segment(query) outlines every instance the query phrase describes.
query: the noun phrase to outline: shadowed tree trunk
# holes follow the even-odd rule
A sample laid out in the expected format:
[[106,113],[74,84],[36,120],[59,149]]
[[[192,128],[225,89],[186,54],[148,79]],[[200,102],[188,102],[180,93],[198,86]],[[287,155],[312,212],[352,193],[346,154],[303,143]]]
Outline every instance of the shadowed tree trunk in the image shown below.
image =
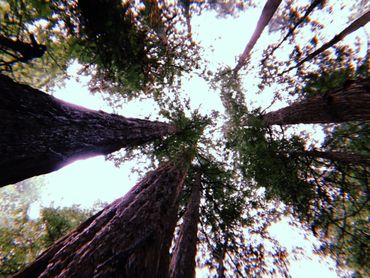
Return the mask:
[[367,12],[353,22],[341,32],[330,40],[330,41],[322,45],[320,48],[313,52],[308,55],[294,66],[284,71],[279,75],[282,75],[288,72],[293,69],[296,68],[300,67],[303,63],[312,59],[318,55],[334,45],[345,38],[347,36],[362,27],[366,25],[370,20],[370,11],[367,11]]
[[226,269],[224,263],[226,256],[226,249],[228,242],[227,237],[222,245],[220,243],[220,249],[218,253],[214,255],[218,264],[217,267],[217,277],[219,278],[223,278],[227,277],[225,275]]
[[154,171],[150,172],[123,197],[115,201],[86,221],[73,231],[55,243],[26,268],[13,277],[117,277],[153,277],[164,278],[169,276],[169,250],[177,220],[178,200],[183,184],[187,170],[187,164],[191,158],[186,155],[177,161],[164,163]]
[[351,85],[320,95],[312,97],[300,102],[294,103],[289,106],[276,111],[270,112],[262,116],[262,119],[266,125],[308,124],[323,123],[339,123],[349,121],[366,121],[370,120],[370,100],[369,79],[367,79],[354,81]]
[[299,153],[292,153],[295,154],[307,156],[308,156],[316,158],[320,158],[347,164],[360,165],[358,164],[370,165],[370,157],[365,155],[362,155],[354,153],[347,152],[331,151],[325,152],[327,151],[319,151],[313,150],[311,151],[307,151]]
[[13,60],[4,63],[4,65],[8,64],[9,65],[19,61],[20,62],[26,62],[32,59],[42,57],[46,50],[46,46],[44,45],[38,44],[34,36],[32,34],[30,35],[31,43],[27,43],[17,40],[13,40],[4,36],[0,35],[0,48],[4,53],[9,55]]
[[124,147],[143,144],[176,132],[176,127],[171,124],[128,118],[99,111],[95,111],[66,103],[31,87],[14,82],[8,77],[0,75],[0,155],[0,186],[18,182],[24,179],[54,171],[77,159],[85,158],[98,155],[104,155],[118,150]]
[[254,46],[261,35],[263,31],[268,24],[274,14],[278,8],[281,2],[281,0],[267,0],[267,1],[263,9],[259,19],[255,30],[250,40],[246,46],[241,56],[240,56],[237,64],[233,71],[236,75],[241,68],[242,68],[250,54]]
[[195,277],[195,270],[196,264],[195,260],[196,256],[197,236],[199,217],[200,193],[201,173],[199,169],[196,174],[195,180],[193,184],[192,191],[185,213],[183,217],[183,222],[180,229],[180,233],[178,238],[173,252],[171,261],[170,266],[170,278],[191,278]]

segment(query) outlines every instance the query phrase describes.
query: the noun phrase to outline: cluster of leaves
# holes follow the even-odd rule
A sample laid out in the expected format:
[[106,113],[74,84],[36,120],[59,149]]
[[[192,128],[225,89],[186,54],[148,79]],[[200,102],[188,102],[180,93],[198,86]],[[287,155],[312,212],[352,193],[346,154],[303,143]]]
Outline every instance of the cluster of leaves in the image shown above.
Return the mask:
[[215,271],[222,276],[235,275],[243,277],[263,275],[270,275],[277,272],[287,273],[286,265],[287,261],[285,250],[267,233],[267,227],[277,220],[279,216],[273,207],[268,207],[263,200],[263,196],[251,190],[250,184],[241,179],[239,174],[229,170],[225,170],[226,166],[209,155],[203,155],[198,152],[196,156],[196,165],[191,170],[186,180],[186,186],[183,199],[189,195],[197,173],[200,173],[202,199],[200,207],[200,231],[198,235],[200,239],[198,265],[209,269],[211,273]]
[[[71,55],[70,38],[66,37],[59,14],[63,15],[60,11],[51,9],[49,1],[42,1],[9,0],[5,1],[0,1],[0,23],[1,35],[5,38],[21,43],[32,44],[31,37],[35,39],[37,43],[46,47],[46,52],[40,58],[21,62],[23,57],[19,51],[3,46],[0,47],[0,72],[12,75],[13,78],[38,88],[46,86],[47,90],[51,88],[56,84],[61,83],[67,76],[66,72],[67,68],[70,64]],[[69,18],[65,14],[64,18]]]
[[125,97],[131,98],[140,94],[153,95],[153,91],[157,91],[173,84],[177,76],[189,71],[198,64],[198,47],[187,35],[185,28],[181,28],[184,23],[184,19],[177,5],[167,3],[167,1],[125,1],[110,0],[112,1],[78,1],[78,3],[68,3],[67,9],[75,16],[78,23],[70,32],[77,32],[77,38],[75,42],[75,55],[79,62],[85,65],[81,72],[92,75],[90,89],[94,92],[101,92],[118,93]]
[[12,211],[13,217],[17,220],[11,225],[0,225],[0,276],[5,277],[9,277],[16,272],[35,259],[44,250],[58,239],[69,232],[85,220],[95,212],[91,210],[84,210],[76,206],[65,208],[43,208],[41,211],[41,217],[35,220],[28,218],[28,208],[17,209]]
[[[321,177],[322,187],[331,188],[331,191],[325,193],[325,197],[321,201],[321,208],[325,208],[321,214],[318,214],[312,225],[312,228],[317,236],[322,240],[323,244],[319,249],[319,253],[324,254],[329,254],[336,259],[339,266],[346,266],[356,270],[360,277],[365,277],[370,270],[369,259],[370,250],[369,239],[369,232],[368,213],[370,209],[369,203],[370,199],[369,194],[369,166],[365,164],[348,164],[337,162],[327,163],[321,166],[324,170]],[[335,151],[341,151],[357,153],[368,157],[370,156],[369,141],[370,143],[368,125],[361,123],[346,123],[335,127],[327,135],[322,147]]]

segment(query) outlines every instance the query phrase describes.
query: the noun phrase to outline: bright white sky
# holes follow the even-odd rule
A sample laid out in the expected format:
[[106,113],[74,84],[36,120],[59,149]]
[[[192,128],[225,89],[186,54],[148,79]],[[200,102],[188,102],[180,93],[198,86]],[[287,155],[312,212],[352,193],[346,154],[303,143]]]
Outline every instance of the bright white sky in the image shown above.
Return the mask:
[[[116,168],[111,161],[105,161],[102,156],[83,160],[77,161],[56,172],[47,175],[47,183],[39,204],[34,204],[30,213],[36,216],[39,206],[70,206],[74,204],[79,204],[83,207],[90,207],[97,201],[110,202],[123,195],[135,184],[139,177],[130,173],[131,168],[136,162],[126,163],[121,168]],[[215,70],[222,64],[234,67],[237,55],[241,54],[253,31],[265,1],[261,1],[261,7],[256,10],[249,10],[237,18],[217,19],[213,13],[206,13],[199,17],[192,18],[194,36],[199,40],[206,50],[205,57],[212,62],[211,70]],[[79,76],[80,81],[77,83],[73,78],[66,82],[66,87],[54,90],[54,96],[69,102],[93,109],[113,112],[111,108],[104,103],[100,95],[91,95],[88,91],[86,86],[87,78]],[[210,91],[206,83],[199,78],[195,77],[185,84],[184,88],[191,98],[191,106],[207,114],[213,109],[224,111],[218,93]],[[299,261],[290,266],[292,277],[338,277],[320,258],[313,256],[310,258],[298,257]],[[307,255],[312,255],[309,250],[312,238],[308,241],[303,240],[304,236],[295,231],[284,222],[274,226],[272,231],[282,242],[289,249],[299,246],[307,250]],[[152,100],[129,102],[123,109],[117,112],[123,116],[143,118],[151,114],[155,115],[156,105]],[[259,96],[253,95],[253,88],[249,88],[247,99],[255,107],[261,106],[265,107],[269,105],[273,97],[272,90],[268,90]],[[272,41],[278,41],[278,37],[267,33],[266,29],[255,48],[255,54],[259,55],[260,49]],[[341,25],[332,24],[324,27],[330,29],[330,38],[339,30],[343,29],[346,22],[338,17],[334,18],[336,22],[340,21]],[[76,64],[68,70],[72,75],[76,75]],[[277,103],[272,110],[282,107],[286,103]],[[320,128],[313,131],[321,138]],[[346,41],[353,40],[356,34],[347,38]],[[248,80],[249,84],[253,84],[253,80]]]

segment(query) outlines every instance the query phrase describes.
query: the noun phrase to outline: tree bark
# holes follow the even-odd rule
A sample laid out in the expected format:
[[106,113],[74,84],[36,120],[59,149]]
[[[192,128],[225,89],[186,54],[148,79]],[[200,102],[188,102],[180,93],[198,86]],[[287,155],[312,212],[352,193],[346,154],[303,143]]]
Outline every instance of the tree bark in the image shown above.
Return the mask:
[[199,217],[200,194],[201,172],[198,170],[196,174],[195,180],[193,184],[192,192],[183,218],[183,222],[180,229],[180,233],[175,246],[172,256],[170,266],[170,278],[194,278],[195,276],[197,241],[197,236]]
[[280,0],[267,0],[267,1],[263,9],[259,19],[255,30],[250,40],[246,46],[241,56],[240,56],[237,64],[233,71],[236,75],[241,68],[242,68],[245,63],[245,62],[257,41],[261,35],[263,31],[268,24],[274,14],[282,1]]
[[108,277],[153,277],[164,278],[169,276],[169,250],[177,220],[178,201],[187,170],[183,157],[180,161],[163,163],[158,169],[149,173],[123,197],[115,201],[86,221],[68,235],[58,241],[43,253],[30,265],[18,273],[14,277]]
[[326,152],[313,150],[312,151],[308,151],[300,153],[303,155],[312,157],[325,159],[333,161],[339,162],[350,165],[359,165],[361,164],[366,165],[370,165],[370,157],[368,156],[348,152],[330,151]]
[[64,102],[31,87],[16,83],[6,76],[0,75],[0,154],[0,186],[18,182],[25,179],[54,171],[77,159],[85,158],[98,155],[104,155],[118,150],[124,147],[140,145],[176,132],[176,127],[172,124],[129,118],[103,112],[91,110]]
[[308,124],[325,123],[338,123],[350,121],[366,121],[370,120],[370,102],[369,79],[365,79],[354,81],[351,85],[335,90],[325,93],[327,94],[312,97],[300,102],[294,103],[289,106],[276,111],[270,112],[262,116],[262,119],[266,125]]
[[348,26],[341,32],[335,36],[328,42],[322,45],[320,48],[313,52],[308,55],[294,66],[282,72],[280,75],[282,75],[292,70],[292,69],[300,67],[303,63],[312,59],[318,55],[334,45],[345,38],[348,35],[352,33],[367,24],[370,20],[370,11],[368,11],[353,22]]

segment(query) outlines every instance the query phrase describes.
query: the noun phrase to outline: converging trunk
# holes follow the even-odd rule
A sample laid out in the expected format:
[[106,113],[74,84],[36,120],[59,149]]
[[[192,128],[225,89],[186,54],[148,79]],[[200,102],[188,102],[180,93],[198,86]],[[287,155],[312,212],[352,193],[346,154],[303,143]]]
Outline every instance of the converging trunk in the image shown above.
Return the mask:
[[186,210],[186,211],[183,217],[183,222],[180,229],[180,233],[178,238],[173,252],[171,261],[170,266],[170,278],[191,278],[195,277],[195,270],[196,264],[195,260],[196,256],[197,236],[199,217],[200,193],[201,173],[199,170],[196,174],[195,180],[193,184],[191,196],[190,196]]
[[282,1],[280,0],[267,0],[267,1],[263,9],[261,14],[254,32],[251,38],[245,48],[241,56],[240,56],[237,64],[233,71],[236,75],[240,69],[244,66],[245,62],[248,58],[252,50],[262,33],[265,28],[275,13],[279,6]]
[[327,152],[312,150],[314,151],[310,151],[302,152],[303,155],[307,155],[311,157],[320,158],[338,162],[346,164],[359,165],[363,164],[366,165],[370,165],[370,158],[369,156],[348,152],[331,151]]
[[266,125],[306,124],[325,123],[339,123],[349,121],[366,121],[370,120],[370,100],[369,79],[365,79],[355,81],[350,85],[327,93],[323,95],[314,96],[300,102],[294,103],[289,106],[273,112],[266,113],[262,118]]
[[19,84],[4,75],[0,75],[0,155],[0,186],[15,183],[28,178],[54,171],[77,159],[85,158],[98,155],[105,155],[118,150],[124,147],[140,145],[176,132],[175,125],[160,122],[128,118],[99,111],[95,111],[74,105],[66,103],[31,87]]
[[187,170],[186,164],[190,158],[183,158],[175,162],[164,163],[154,171],[150,172],[123,197],[115,201],[86,221],[73,231],[55,243],[26,268],[13,277],[37,277],[133,277],[137,278],[144,277],[164,278],[169,276],[169,250],[173,236],[177,218],[178,201]]

